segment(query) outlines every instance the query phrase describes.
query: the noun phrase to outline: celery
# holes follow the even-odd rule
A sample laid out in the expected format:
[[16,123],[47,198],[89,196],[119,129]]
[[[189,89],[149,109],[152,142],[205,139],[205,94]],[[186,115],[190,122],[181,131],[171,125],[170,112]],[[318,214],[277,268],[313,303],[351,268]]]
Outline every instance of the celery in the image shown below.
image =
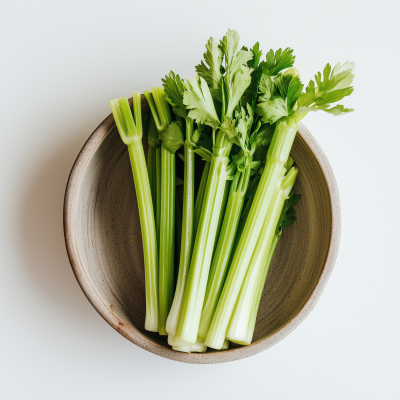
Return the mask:
[[[335,103],[352,93],[354,63],[326,65],[322,73],[318,72],[305,89],[298,72],[293,66],[295,58],[291,49],[269,51],[263,61],[258,42],[250,50],[239,45],[239,34],[230,29],[219,43],[209,38],[203,60],[196,68],[196,77],[182,80],[171,71],[163,80],[163,88],[152,88],[152,94],[145,92],[153,117],[149,123],[147,171],[145,181],[143,149],[138,144],[142,135],[139,94],[134,95],[134,121],[126,99],[112,100],[111,105],[121,137],[128,146],[138,200],[145,257],[146,287],[146,328],[168,336],[168,342],[176,351],[204,351],[207,345],[215,349],[227,348],[227,336],[234,342],[244,344],[251,342],[259,303],[270,262],[284,223],[280,220],[276,231],[277,220],[286,214],[286,205],[280,213],[285,196],[297,173],[295,167],[283,178],[293,162],[289,156],[299,122],[310,111],[323,111],[337,116],[353,111]],[[185,149],[177,154],[184,162],[182,200],[176,198],[175,153],[182,145]],[[204,168],[195,170],[195,152],[205,161]]]
[[[210,156],[211,162],[210,169],[192,256],[190,267],[183,298],[182,310],[179,316],[175,339],[194,344],[196,341],[207,281],[218,223],[216,216],[220,215],[223,198],[225,183],[229,176],[228,168],[229,156],[233,143],[222,129],[214,136],[216,130],[223,127],[216,112],[212,96],[222,99],[222,108],[221,121],[233,125],[232,117],[235,109],[251,80],[251,69],[245,64],[253,57],[253,53],[243,50],[239,50],[239,37],[236,31],[229,31],[218,46],[211,37],[207,45],[207,52],[205,58],[209,68],[202,64],[197,67],[198,77],[185,79],[186,91],[184,95],[183,102],[189,110],[189,117],[195,119],[197,123],[209,125],[213,130],[213,150]],[[223,57],[225,57],[226,74],[223,78],[220,71]],[[211,90],[207,84],[211,84]]]
[[148,143],[148,150],[147,165],[154,209],[154,213],[156,222],[157,242],[159,245],[159,239],[161,215],[161,146],[155,121],[151,114],[147,139]]
[[229,347],[229,342],[228,340],[224,340],[223,347],[222,345],[221,350],[227,350]]
[[175,335],[178,316],[180,312],[189,267],[192,254],[193,241],[194,201],[194,187],[195,155],[194,150],[195,144],[198,138],[194,133],[194,121],[188,117],[186,109],[183,103],[183,96],[185,89],[179,76],[172,72],[162,80],[167,97],[166,98],[173,108],[174,113],[179,117],[184,118],[186,129],[185,142],[176,135],[165,136],[163,141],[168,141],[170,147],[172,145],[177,149],[179,145],[184,145],[184,169],[182,223],[178,276],[176,288],[171,308],[168,317],[166,325],[166,330],[171,338]]
[[[163,139],[161,147],[161,188],[160,227],[159,244],[160,248],[159,253],[159,333],[162,335],[167,335],[166,326],[166,322],[170,308],[172,304],[174,291],[174,257],[175,223],[175,154],[169,150]],[[169,108],[166,102],[164,89],[159,87],[152,87],[152,96],[148,91],[144,92],[150,106],[157,129],[161,138],[169,127],[172,121]]]
[[308,112],[321,110],[337,116],[353,111],[340,105],[331,107],[330,103],[335,102],[352,93],[353,89],[349,87],[354,77],[352,63],[338,64],[332,69],[329,64],[324,68],[323,79],[320,73],[315,76],[316,84],[311,80],[305,93],[301,93],[303,87],[297,74],[292,70],[287,74],[276,75],[276,68],[281,62],[283,54],[270,52],[267,56],[267,64],[260,81],[261,100],[256,109],[257,114],[262,117],[262,121],[271,124],[276,123],[274,135],[268,152],[266,165],[246,223],[235,253],[230,270],[205,343],[209,346],[218,349],[222,346],[239,292],[264,222],[274,191],[287,159],[296,133],[298,123]]
[[204,342],[198,341],[195,344],[191,345],[186,345],[172,346],[172,349],[178,351],[189,353],[194,352],[202,353],[206,352],[207,347],[204,344]]
[[111,108],[118,130],[123,141],[128,147],[132,169],[138,205],[141,226],[143,245],[145,276],[146,308],[145,329],[154,332],[158,331],[159,326],[158,311],[158,259],[156,229],[155,224],[153,204],[149,180],[142,143],[141,95],[137,92],[133,92],[133,106],[134,118],[133,118],[127,98],[114,99],[110,101]]
[[264,223],[242,285],[228,329],[226,337],[230,340],[241,341],[246,340],[248,329],[248,324],[254,301],[254,293],[257,293],[257,286],[261,281],[262,271],[271,249],[271,244],[273,243],[276,230],[282,211],[285,201],[288,197],[291,191],[298,172],[297,168],[293,167],[288,174],[276,188]]
[[250,173],[250,164],[248,164],[246,169],[237,171],[232,183],[220,236],[213,259],[208,280],[203,308],[200,321],[198,336],[199,339],[204,341],[207,335],[209,327],[223,287],[229,266],[229,262],[243,205],[244,199],[249,181]]
[[[294,191],[292,188],[292,191],[289,195],[290,199],[286,201],[282,211],[281,216],[270,247],[269,252],[265,248],[264,255],[263,265],[256,280],[257,284],[254,292],[253,293],[253,298],[250,315],[248,323],[247,335],[245,340],[239,340],[229,339],[234,342],[243,345],[249,345],[252,341],[257,315],[258,309],[265,283],[267,275],[276,247],[284,229],[292,224],[296,219],[293,207],[300,201],[301,195],[294,195]],[[236,308],[231,323],[233,326],[236,313]],[[243,287],[239,296],[244,295]],[[228,335],[229,337],[229,330]]]
[[193,228],[194,234],[196,234],[198,225],[199,224],[200,216],[201,211],[204,198],[204,195],[206,187],[208,177],[210,166],[210,162],[206,162],[204,168],[202,175],[198,192],[194,208],[194,224]]
[[228,180],[225,184],[224,192],[221,207],[221,211],[219,215],[217,227],[216,237],[214,242],[213,253],[213,258],[215,253],[220,234],[226,210],[227,205],[230,192],[231,184],[230,180]]

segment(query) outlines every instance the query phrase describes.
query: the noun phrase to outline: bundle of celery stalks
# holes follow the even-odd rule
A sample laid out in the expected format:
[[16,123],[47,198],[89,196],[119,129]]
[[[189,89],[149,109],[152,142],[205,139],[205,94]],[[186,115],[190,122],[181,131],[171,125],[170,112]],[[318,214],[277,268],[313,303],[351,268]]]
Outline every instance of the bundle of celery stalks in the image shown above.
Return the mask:
[[[237,31],[229,30],[218,45],[211,37],[207,43],[203,61],[196,67],[196,77],[183,79],[171,72],[162,80],[163,86],[144,93],[152,112],[149,120],[141,116],[141,93],[133,92],[133,110],[125,97],[109,101],[119,133],[129,152],[139,209],[144,254],[146,301],[145,329],[168,336],[168,342],[174,350],[186,352],[205,352],[206,348],[227,349],[230,342],[246,345],[251,343],[261,296],[273,254],[283,230],[296,220],[293,207],[300,199],[293,188],[298,172],[290,153],[300,120],[309,112],[321,110],[336,116],[353,111],[335,103],[353,92],[354,63],[337,63],[333,69],[328,63],[322,73],[318,72],[305,89],[293,64],[295,59],[292,49],[269,51],[264,60],[258,42],[250,50],[240,46]],[[147,163],[142,144],[142,136],[148,141]]]

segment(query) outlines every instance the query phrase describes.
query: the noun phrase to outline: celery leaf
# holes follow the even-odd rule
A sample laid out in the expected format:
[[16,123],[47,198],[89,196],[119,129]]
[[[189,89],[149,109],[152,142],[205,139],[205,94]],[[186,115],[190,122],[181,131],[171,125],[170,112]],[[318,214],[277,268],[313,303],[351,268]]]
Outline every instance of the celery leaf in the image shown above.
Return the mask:
[[183,98],[184,88],[183,83],[178,74],[176,76],[172,70],[168,75],[166,75],[164,79],[162,79],[163,84],[166,96],[166,99],[173,108],[174,113],[179,116],[183,118],[187,118],[187,111],[185,106],[183,103]]
[[186,90],[183,96],[183,102],[189,111],[189,117],[195,120],[199,124],[205,124],[212,127],[215,131],[220,124],[209,88],[206,81],[201,77],[197,76],[193,78],[187,78],[184,83]]
[[206,45],[206,51],[203,56],[206,64],[202,61],[199,65],[196,66],[196,70],[197,74],[203,78],[207,83],[214,98],[221,100],[222,96],[221,91],[221,80],[222,76],[221,71],[221,67],[223,56],[222,51],[212,37],[208,41]]
[[275,123],[279,119],[285,116],[289,116],[289,112],[287,104],[287,99],[280,96],[277,96],[270,99],[268,99],[258,104],[256,111],[262,118],[262,121],[271,124]]
[[184,144],[184,140],[181,128],[177,122],[173,122],[165,129],[166,130],[159,135],[161,139],[165,148],[172,153],[174,153]]
[[271,49],[266,56],[266,62],[262,62],[261,65],[264,73],[271,75],[276,75],[284,69],[289,68],[293,66],[295,60],[295,56],[293,54],[293,49],[287,48],[284,50],[280,49],[275,52]]
[[353,109],[348,109],[341,105],[331,107],[332,103],[336,103],[352,93],[354,89],[350,86],[354,78],[354,71],[355,63],[347,62],[343,64],[337,63],[333,69],[329,63],[325,67],[322,73],[318,72],[315,76],[315,81],[311,80],[308,85],[305,92],[301,94],[297,102],[298,108],[295,113],[302,116],[311,111],[324,111],[336,116],[345,114],[353,111]]

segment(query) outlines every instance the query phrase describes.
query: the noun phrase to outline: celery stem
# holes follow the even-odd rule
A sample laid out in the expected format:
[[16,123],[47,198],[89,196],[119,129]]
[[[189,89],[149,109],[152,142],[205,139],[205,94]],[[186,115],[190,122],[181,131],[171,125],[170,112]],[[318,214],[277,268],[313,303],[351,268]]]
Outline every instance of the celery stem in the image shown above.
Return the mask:
[[166,326],[166,321],[172,304],[174,291],[174,262],[175,218],[175,155],[168,151],[162,143],[161,150],[161,161],[162,165],[161,172],[161,207],[160,240],[159,273],[159,331],[160,335],[167,335]]
[[166,329],[169,335],[175,335],[178,318],[181,310],[183,297],[187,278],[193,249],[193,230],[194,208],[194,182],[195,160],[195,155],[193,147],[190,141],[191,136],[193,132],[193,120],[187,121],[187,130],[186,135],[187,139],[184,146],[185,159],[184,166],[183,204],[182,219],[182,235],[180,247],[180,256],[178,278],[174,297],[171,309],[168,317]]
[[218,223],[218,219],[212,217],[220,214],[221,207],[226,179],[226,168],[228,159],[221,148],[220,155],[213,155],[210,168],[198,230],[196,236],[189,272],[184,293],[181,313],[179,315],[176,333],[176,339],[185,342],[194,344],[196,342],[200,318],[211,260],[214,242]]
[[203,203],[209,172],[210,167],[211,163],[209,162],[205,162],[205,163],[200,184],[194,208],[194,228],[193,226],[194,235],[196,235],[199,222]]
[[229,323],[245,276],[264,223],[275,189],[281,176],[297,131],[297,120],[289,117],[280,120],[277,124],[274,134],[267,156],[267,161],[247,220],[242,234],[235,252],[229,272],[218,304],[205,342],[206,346],[217,349],[221,348],[225,339]]
[[[198,339],[205,340],[225,281],[234,244],[240,217],[242,211],[244,200],[248,185],[250,172],[249,165],[246,171],[237,171],[232,183],[222,227],[221,232],[211,266],[199,328]],[[242,177],[246,176],[242,183]]]

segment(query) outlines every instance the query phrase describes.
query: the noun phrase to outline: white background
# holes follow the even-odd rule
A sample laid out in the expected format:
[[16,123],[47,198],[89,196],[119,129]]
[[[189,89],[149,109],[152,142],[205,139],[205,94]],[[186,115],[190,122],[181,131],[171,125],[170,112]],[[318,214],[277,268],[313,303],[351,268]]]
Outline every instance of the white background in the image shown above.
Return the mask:
[[[2,2],[1,12],[0,101],[1,166],[0,225],[1,267],[0,290],[1,319],[0,364],[0,399],[6,399],[175,399],[236,399],[259,398],[278,400],[399,399],[400,351],[399,172],[399,5],[394,1],[235,1],[206,0],[200,1],[26,1]],[[343,103],[357,110],[352,114],[338,118],[322,113],[309,114],[304,121],[327,155],[337,179],[342,203],[342,240],[336,267],[321,299],[312,313],[293,333],[274,347],[248,359],[220,365],[188,365],[163,359],[135,346],[112,329],[89,304],[75,280],[66,255],[62,226],[63,196],[68,175],[77,154],[93,130],[110,113],[108,99],[131,94],[133,90],[143,91],[161,83],[159,79],[171,69],[183,76],[194,76],[194,67],[201,59],[208,37],[220,39],[228,28],[239,30],[244,45],[251,46],[259,40],[263,51],[291,46],[297,56],[296,66],[305,82],[328,62],[352,60],[357,63],[354,94]]]

